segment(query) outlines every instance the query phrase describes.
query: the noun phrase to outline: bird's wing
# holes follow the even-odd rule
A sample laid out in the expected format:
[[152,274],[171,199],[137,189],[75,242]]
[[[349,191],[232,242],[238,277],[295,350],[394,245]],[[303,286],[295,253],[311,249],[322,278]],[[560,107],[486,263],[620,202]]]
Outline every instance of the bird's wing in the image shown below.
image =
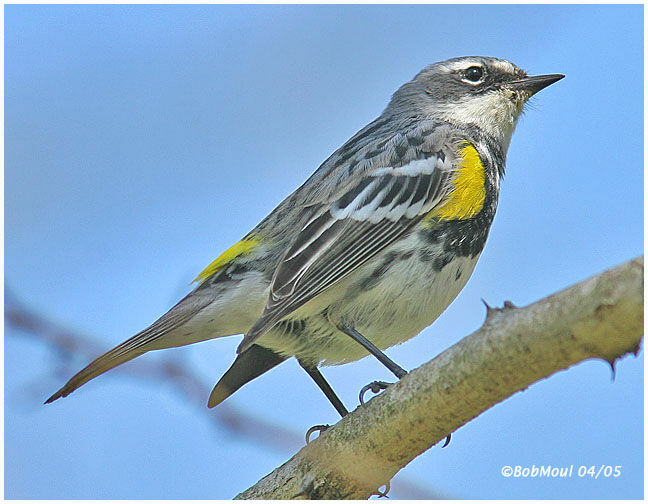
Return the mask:
[[269,299],[262,315],[247,333],[238,350],[239,354],[250,347],[252,343],[284,317],[335,283],[395,241],[443,200],[449,191],[454,154],[443,149],[397,167],[383,167],[374,170],[333,200],[320,204],[314,215],[301,229],[285,254],[273,277]]

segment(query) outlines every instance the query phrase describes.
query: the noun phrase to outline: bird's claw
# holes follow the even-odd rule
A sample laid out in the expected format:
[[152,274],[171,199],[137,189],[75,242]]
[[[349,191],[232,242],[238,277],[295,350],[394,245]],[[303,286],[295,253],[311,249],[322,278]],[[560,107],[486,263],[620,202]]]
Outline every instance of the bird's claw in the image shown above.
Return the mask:
[[375,394],[379,393],[382,390],[384,390],[393,383],[382,381],[373,381],[361,389],[359,395],[359,400],[361,405],[366,403],[364,401],[364,396],[368,390]]
[[330,427],[328,424],[324,424],[326,425],[316,425],[312,427],[308,430],[306,434],[305,439],[307,446],[310,442],[310,439],[311,435],[315,432],[319,432],[320,434],[325,431]]
[[370,495],[375,495],[379,498],[389,498],[388,494],[390,490],[390,482],[388,482],[384,485],[385,487],[385,491],[381,493],[380,489],[378,489],[373,493]]
[[449,445],[451,438],[451,434],[449,434],[446,438],[444,444],[443,443],[442,448],[444,448]]

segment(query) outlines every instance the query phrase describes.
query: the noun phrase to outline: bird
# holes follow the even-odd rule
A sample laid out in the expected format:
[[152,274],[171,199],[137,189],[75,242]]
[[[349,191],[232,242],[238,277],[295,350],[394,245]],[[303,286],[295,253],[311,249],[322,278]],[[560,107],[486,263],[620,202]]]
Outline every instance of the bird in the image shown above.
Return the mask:
[[[245,236],[215,259],[196,277],[194,289],[151,325],[92,361],[45,402],[65,397],[90,380],[149,351],[177,347],[224,336],[244,335],[232,364],[212,390],[207,406],[215,407],[247,383],[294,356],[343,418],[349,412],[320,372],[320,367],[350,363],[372,354],[399,379],[408,373],[386,355],[384,351],[413,337],[434,322],[465,286],[485,245],[496,210],[510,140],[529,97],[564,77],[561,73],[531,76],[508,60],[481,56],[464,56],[428,65],[393,94],[385,110],[328,157],[311,176]],[[386,382],[372,382],[371,387],[386,388]]]

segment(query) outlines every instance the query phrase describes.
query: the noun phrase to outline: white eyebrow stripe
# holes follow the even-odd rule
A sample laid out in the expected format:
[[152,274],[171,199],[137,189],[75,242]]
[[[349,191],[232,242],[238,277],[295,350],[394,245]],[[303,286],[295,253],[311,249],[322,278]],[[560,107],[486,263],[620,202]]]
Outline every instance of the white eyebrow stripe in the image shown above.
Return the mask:
[[450,71],[455,71],[468,68],[471,66],[482,66],[484,65],[483,61],[476,59],[473,60],[469,59],[464,59],[459,61],[455,61],[445,65]]
[[496,67],[504,72],[509,73],[514,73],[515,71],[515,67],[509,61],[503,60],[495,60],[491,62],[492,67]]

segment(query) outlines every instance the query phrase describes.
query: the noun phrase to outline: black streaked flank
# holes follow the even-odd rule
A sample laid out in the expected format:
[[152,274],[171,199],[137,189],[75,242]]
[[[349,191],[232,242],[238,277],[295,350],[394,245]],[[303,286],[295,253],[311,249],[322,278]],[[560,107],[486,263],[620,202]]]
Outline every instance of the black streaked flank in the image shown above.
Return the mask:
[[419,235],[428,243],[432,245],[436,245],[436,244],[440,243],[443,238],[443,234],[442,230],[437,227],[427,228],[419,231]]
[[438,249],[430,249],[424,248],[419,251],[419,256],[420,260],[427,263],[431,263],[431,266],[435,272],[439,272],[454,259],[459,255],[452,252],[439,252]]
[[378,279],[384,275],[391,267],[398,257],[398,254],[394,252],[388,252],[385,256],[379,265],[372,272],[369,279]]
[[453,260],[455,256],[449,253],[442,253],[435,258],[432,262],[432,266],[435,271],[440,271]]
[[412,251],[407,251],[409,252],[405,252],[399,255],[398,260],[400,260],[401,261],[410,259],[413,256],[414,252]]
[[396,264],[401,261],[409,260],[414,254],[413,250],[402,253],[392,252],[386,254],[384,258],[378,266],[372,271],[370,275],[358,283],[357,288],[357,293],[359,293],[370,289],[376,286],[383,276]]

